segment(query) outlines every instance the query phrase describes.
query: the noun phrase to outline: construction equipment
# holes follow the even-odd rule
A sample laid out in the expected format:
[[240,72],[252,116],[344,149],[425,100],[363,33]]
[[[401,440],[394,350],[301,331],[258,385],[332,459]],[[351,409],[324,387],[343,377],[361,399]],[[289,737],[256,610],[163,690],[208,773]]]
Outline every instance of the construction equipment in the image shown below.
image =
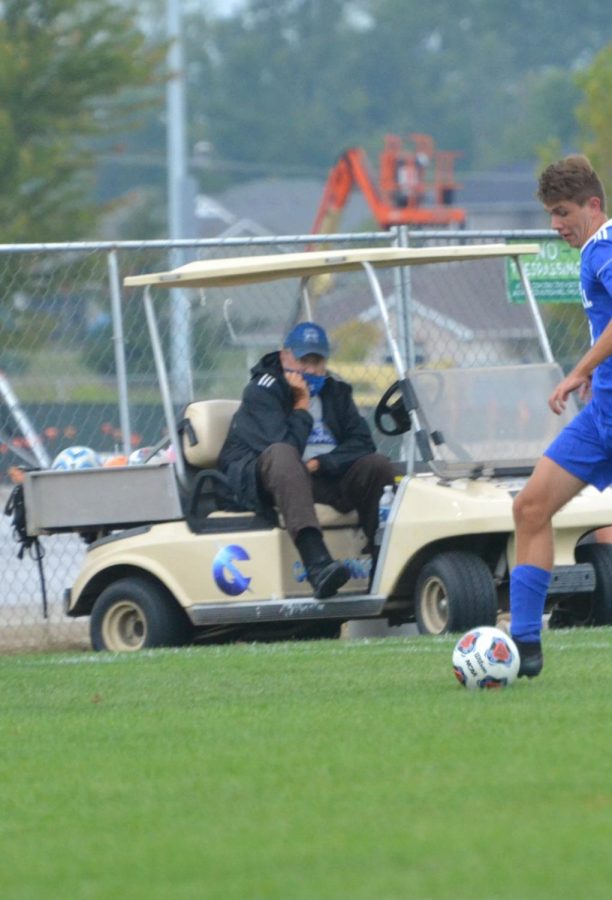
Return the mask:
[[381,155],[378,186],[372,176],[368,157],[362,148],[351,148],[342,153],[328,175],[322,199],[311,231],[316,234],[336,232],[341,215],[353,189],[358,188],[364,196],[375,220],[384,229],[404,224],[415,227],[432,226],[465,226],[465,210],[454,205],[456,191],[460,186],[454,179],[454,162],[459,152],[436,150],[433,139],[429,135],[414,133],[410,135],[412,149],[403,148],[401,137],[387,134]]

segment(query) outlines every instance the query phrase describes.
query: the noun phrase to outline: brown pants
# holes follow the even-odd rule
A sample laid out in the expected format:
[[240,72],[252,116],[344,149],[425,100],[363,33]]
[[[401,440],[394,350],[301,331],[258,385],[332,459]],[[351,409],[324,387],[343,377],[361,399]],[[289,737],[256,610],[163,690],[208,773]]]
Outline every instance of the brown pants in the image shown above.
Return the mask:
[[314,509],[315,502],[331,505],[343,513],[355,509],[358,513],[360,523],[368,539],[367,552],[373,552],[374,537],[378,524],[378,505],[384,486],[394,482],[394,471],[391,461],[384,455],[377,453],[367,455],[357,460],[339,479],[310,474],[295,448],[285,443],[274,443],[262,452],[256,465],[262,489],[273,499],[274,505],[280,510],[292,540],[303,528],[320,528]]

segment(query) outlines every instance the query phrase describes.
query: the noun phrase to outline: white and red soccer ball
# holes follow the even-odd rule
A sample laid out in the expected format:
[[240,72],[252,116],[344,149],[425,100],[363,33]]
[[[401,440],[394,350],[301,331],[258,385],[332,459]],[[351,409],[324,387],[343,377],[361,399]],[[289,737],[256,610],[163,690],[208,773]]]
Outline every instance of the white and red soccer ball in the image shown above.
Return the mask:
[[519,652],[512,638],[498,627],[482,626],[470,630],[459,639],[453,651],[452,662],[455,676],[462,685],[469,689],[491,689],[509,686],[517,679],[520,662]]

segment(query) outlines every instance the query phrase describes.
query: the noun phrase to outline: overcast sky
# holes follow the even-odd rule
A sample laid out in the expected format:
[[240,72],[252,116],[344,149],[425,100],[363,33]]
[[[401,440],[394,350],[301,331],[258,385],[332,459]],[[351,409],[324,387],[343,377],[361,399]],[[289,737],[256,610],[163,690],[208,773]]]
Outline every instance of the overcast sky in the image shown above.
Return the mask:
[[244,4],[244,0],[205,0],[206,4],[219,15],[230,15],[238,8]]

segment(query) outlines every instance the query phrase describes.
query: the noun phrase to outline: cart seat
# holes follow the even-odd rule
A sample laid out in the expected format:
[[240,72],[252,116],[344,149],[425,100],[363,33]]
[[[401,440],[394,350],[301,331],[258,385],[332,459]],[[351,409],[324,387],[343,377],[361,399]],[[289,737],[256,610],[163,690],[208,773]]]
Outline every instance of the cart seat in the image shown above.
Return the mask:
[[191,466],[200,469],[216,469],[219,455],[228,432],[232,417],[241,403],[237,400],[214,399],[210,400],[193,402],[186,407],[182,430],[183,453],[186,460]]
[[[222,446],[228,433],[232,418],[241,403],[237,400],[215,399],[193,402],[187,406],[181,430],[184,457],[189,465],[197,469],[215,469]],[[323,504],[314,504],[317,517],[322,528],[359,525],[356,510],[343,514],[331,506]],[[236,515],[244,515],[243,512]]]

